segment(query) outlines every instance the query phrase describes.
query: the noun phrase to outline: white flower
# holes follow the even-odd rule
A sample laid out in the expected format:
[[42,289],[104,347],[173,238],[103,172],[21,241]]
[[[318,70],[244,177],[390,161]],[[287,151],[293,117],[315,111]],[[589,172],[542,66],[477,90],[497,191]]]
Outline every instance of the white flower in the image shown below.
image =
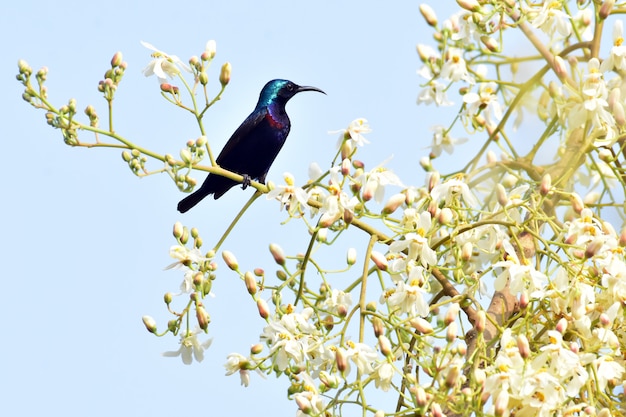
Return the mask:
[[443,67],[442,67],[440,76],[443,78],[454,82],[463,80],[471,84],[475,82],[473,78],[468,72],[466,63],[462,56],[463,50],[456,48],[449,48]]
[[374,378],[375,386],[385,392],[389,391],[391,384],[392,378],[394,374],[394,370],[391,364],[385,361],[378,366],[375,370],[372,376]]
[[444,200],[445,202],[445,206],[450,206],[454,200],[455,201],[462,197],[465,203],[472,208],[478,207],[478,201],[471,192],[467,184],[456,178],[448,180],[442,184],[438,184],[432,189],[430,193],[432,200],[438,203]]
[[363,343],[355,343],[349,340],[348,344],[348,348],[346,351],[346,357],[350,359],[357,367],[362,376],[370,375],[373,371],[372,362],[376,360],[377,356],[376,350],[370,346]]
[[153,59],[143,71],[143,74],[147,77],[152,75],[156,75],[160,83],[166,82],[168,77],[172,78],[181,73],[180,68],[190,73],[193,71],[175,55],[169,55],[166,53],[159,50],[149,43],[141,41],[141,44],[145,47],[153,51],[152,55]]
[[342,310],[348,311],[352,305],[352,297],[350,293],[346,293],[342,291],[335,288],[329,293],[327,297],[322,304],[322,308],[335,314]]
[[465,115],[470,116],[476,116],[480,113],[484,115],[487,122],[495,123],[502,118],[502,109],[496,95],[497,85],[493,82],[489,82],[487,83],[481,83],[478,94],[473,92],[469,92],[463,96],[463,100],[467,105],[465,112]]
[[429,146],[432,150],[432,154],[436,157],[441,155],[442,150],[451,155],[454,150],[454,145],[461,144],[467,142],[468,138],[464,138],[456,139],[451,137],[448,130],[444,126],[440,125],[435,125],[430,128],[434,132],[432,144]]
[[547,277],[541,272],[537,270],[525,260],[527,262],[521,263],[513,247],[509,241],[505,240],[503,244],[506,260],[498,262],[493,265],[494,269],[500,267],[504,270],[499,274],[494,283],[494,288],[499,291],[504,288],[508,279],[510,287],[510,291],[514,294],[519,293],[526,289],[530,291],[532,296],[541,298],[543,295],[543,291],[547,284]]
[[424,275],[425,271],[423,267],[419,266],[414,266],[411,270],[408,284],[401,280],[398,281],[395,290],[389,291],[390,295],[385,298],[390,308],[397,308],[399,313],[403,314],[407,314],[411,317],[426,317],[430,311],[428,303],[426,298],[427,292],[424,287],[425,279]]
[[204,358],[204,351],[212,344],[212,338],[204,342],[200,343],[197,338],[198,333],[203,332],[198,328],[193,331],[183,332],[180,336],[180,348],[176,351],[168,351],[161,354],[166,357],[174,357],[181,356],[183,363],[189,366],[193,361],[194,358],[197,362],[202,362]]
[[363,190],[363,200],[368,201],[374,196],[375,201],[380,203],[384,200],[385,188],[388,185],[392,185],[404,187],[404,185],[396,174],[381,165],[355,179],[355,181],[363,184],[364,178],[366,178]]
[[436,80],[432,80],[421,90],[418,96],[417,103],[418,105],[423,103],[428,105],[429,104],[434,103],[439,106],[449,106],[454,104],[452,101],[448,100],[446,93],[446,85]]
[[[241,384],[246,387],[249,386],[250,380],[250,374],[249,369],[252,365],[251,364],[251,360],[238,353],[232,353],[227,356],[227,361],[224,366],[226,370],[226,376],[231,375],[238,372],[240,376]],[[256,368],[257,373],[263,377],[265,376]]]
[[535,8],[528,9],[526,12],[531,18],[530,23],[534,26],[540,29],[552,37],[556,31],[564,37],[571,35],[571,25],[569,21],[570,17],[567,13],[562,10],[563,4],[559,1],[544,1],[541,9]]
[[293,216],[300,206],[305,209],[307,208],[308,194],[303,188],[294,186],[295,181],[293,175],[287,172],[283,174],[285,182],[285,185],[279,185],[269,192],[266,197],[268,200],[277,199],[281,204],[280,208],[281,210],[286,206],[289,213]]
[[623,45],[624,40],[623,35],[623,24],[622,20],[616,20],[614,24],[613,33],[613,45],[607,59],[603,61],[600,67],[600,72],[605,72],[613,70],[614,68],[618,70],[626,70],[626,45]]
[[333,134],[340,133],[339,139],[337,143],[337,147],[340,148],[345,140],[349,141],[351,146],[363,146],[370,142],[362,135],[372,132],[365,118],[359,118],[352,121],[349,125],[347,129],[342,129],[334,131],[329,131],[328,134]]

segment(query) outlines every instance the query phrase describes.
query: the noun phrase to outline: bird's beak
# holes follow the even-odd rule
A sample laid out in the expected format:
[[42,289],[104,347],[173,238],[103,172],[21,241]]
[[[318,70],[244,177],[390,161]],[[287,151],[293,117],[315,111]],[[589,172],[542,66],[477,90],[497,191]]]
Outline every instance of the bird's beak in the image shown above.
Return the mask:
[[311,86],[298,86],[297,91],[297,93],[307,91],[314,91],[326,94],[324,91],[318,88]]

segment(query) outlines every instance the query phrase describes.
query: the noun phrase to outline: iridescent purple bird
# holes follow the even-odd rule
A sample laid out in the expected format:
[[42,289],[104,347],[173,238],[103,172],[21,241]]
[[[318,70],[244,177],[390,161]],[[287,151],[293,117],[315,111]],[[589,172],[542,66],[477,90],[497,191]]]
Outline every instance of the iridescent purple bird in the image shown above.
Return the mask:
[[[268,82],[263,88],[260,94],[259,100],[254,110],[232,135],[216,159],[216,163],[221,167],[227,170],[238,173],[244,177],[243,188],[247,186],[252,179],[264,183],[268,172],[272,164],[282,147],[290,131],[290,120],[285,109],[287,102],[296,94],[305,91],[315,91],[325,94],[321,89],[309,86],[299,86],[288,80],[277,79]],[[178,212],[185,213],[207,196],[212,194],[216,200],[239,182],[214,174],[209,174],[200,188],[179,202],[178,207]]]

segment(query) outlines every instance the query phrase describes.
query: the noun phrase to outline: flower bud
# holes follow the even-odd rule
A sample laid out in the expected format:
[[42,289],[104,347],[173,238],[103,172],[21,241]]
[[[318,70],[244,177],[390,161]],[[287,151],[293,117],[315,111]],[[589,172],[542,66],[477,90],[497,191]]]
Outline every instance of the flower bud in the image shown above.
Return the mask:
[[505,417],[509,415],[508,402],[509,404],[509,394],[507,389],[501,390],[496,398],[494,405],[494,413],[496,417]]
[[205,72],[207,71],[201,71],[198,75],[198,81],[203,85],[207,85],[208,81],[208,74]]
[[309,398],[304,394],[299,394],[294,396],[295,401],[299,409],[303,414],[308,415],[312,412],[313,408],[313,407]]
[[473,12],[479,12],[481,11],[481,7],[479,3],[475,0],[457,0],[457,4],[464,9]]
[[181,222],[176,222],[174,225],[173,230],[173,234],[176,239],[180,239],[182,237],[184,228]]
[[566,319],[565,318],[561,318],[557,323],[556,327],[555,327],[558,332],[563,335],[564,335],[567,329],[568,323]]
[[206,42],[204,54],[202,54],[203,58],[203,60],[210,60],[214,58],[216,54],[216,41],[214,40],[210,40]]
[[257,293],[257,285],[255,277],[250,271],[246,272],[244,276],[244,280],[247,290],[250,295],[253,295]]
[[465,262],[467,262],[471,260],[473,253],[473,243],[470,241],[468,241],[463,244],[461,252],[461,259]]
[[433,328],[430,323],[426,320],[420,317],[416,317],[409,322],[412,327],[420,333],[423,334],[429,334],[433,332]]
[[556,55],[554,59],[553,67],[556,74],[559,78],[564,78],[568,76],[567,66],[565,62],[560,56]]
[[196,316],[199,327],[203,330],[206,330],[210,321],[209,315],[208,314],[202,305],[200,305],[196,307]]
[[386,271],[388,267],[388,263],[386,257],[381,253],[377,251],[372,251],[370,256],[372,260],[375,264],[378,269],[382,271]]
[[528,340],[524,334],[523,333],[517,336],[517,346],[521,357],[525,359],[529,358],[531,354],[531,352]]
[[602,148],[598,150],[598,155],[600,159],[604,162],[609,163],[614,162],[615,158],[612,151],[606,148]]
[[552,186],[551,179],[551,175],[547,172],[542,178],[539,191],[542,196],[546,196],[551,190]]
[[456,386],[456,384],[459,378],[460,372],[458,366],[451,366],[449,369],[445,379],[445,386],[449,388]]
[[419,385],[415,387],[414,393],[416,401],[416,403],[419,407],[423,407],[427,405],[428,403],[428,398],[426,393],[422,386]]
[[498,52],[500,51],[500,47],[497,41],[496,40],[489,36],[484,35],[480,37],[481,42],[485,45],[490,52]]
[[431,26],[433,27],[437,26],[438,21],[436,15],[434,11],[429,5],[425,4],[420,4],[419,9],[426,22]]
[[231,72],[232,68],[230,63],[226,62],[221,68],[221,70],[219,78],[220,82],[223,87],[227,85],[230,81],[231,77]]
[[456,302],[451,304],[444,318],[444,325],[448,325],[455,321],[457,317],[460,310],[460,305]]
[[253,355],[261,353],[263,350],[263,344],[259,343],[251,346],[250,351]]
[[237,260],[235,256],[232,252],[226,250],[222,252],[222,256],[225,262],[230,269],[236,272],[239,268]]
[[335,352],[335,363],[336,361],[337,369],[342,373],[343,373],[347,370],[348,366],[348,361],[344,351],[342,348],[337,348]]
[[390,340],[384,335],[380,335],[379,337],[378,335],[378,340],[381,353],[385,356],[388,357],[392,355],[392,348]]
[[457,330],[457,324],[456,322],[452,322],[448,325],[446,333],[446,340],[448,343],[452,343],[456,339],[458,331]]
[[443,207],[439,212],[437,218],[439,223],[443,225],[450,225],[454,217],[454,214],[452,210],[448,207]]
[[270,244],[269,248],[272,255],[275,261],[278,265],[284,266],[285,264],[285,257],[284,253],[282,249],[279,245],[275,244]]
[[350,173],[351,166],[351,162],[349,158],[345,158],[344,160],[343,158],[341,170],[343,176],[348,176]]
[[604,244],[603,240],[601,238],[597,238],[590,242],[585,249],[585,251],[584,255],[586,259],[592,258],[600,251]]
[[321,371],[319,375],[319,378],[326,388],[334,389],[338,387],[341,381],[339,377],[336,375],[332,375],[325,371]]
[[349,248],[347,254],[347,258],[346,260],[348,265],[354,265],[356,262],[357,257],[357,253],[355,248]]
[[578,194],[574,193],[573,192],[570,196],[570,202],[572,205],[572,209],[578,214],[580,214],[583,209],[585,208],[582,200]]
[[123,57],[121,52],[119,51],[115,53],[111,60],[111,66],[113,67],[117,67],[121,65],[123,60]]
[[484,332],[486,325],[486,314],[484,310],[479,310],[477,313],[477,319],[475,323],[474,322],[474,327],[478,333],[480,333]]
[[378,317],[374,316],[372,320],[373,330],[374,328],[374,333],[377,338],[383,335],[384,335],[384,330],[385,330],[383,321]]
[[263,319],[267,319],[269,316],[270,311],[267,302],[263,299],[259,298],[257,301],[257,307],[260,315]]
[[[446,415],[442,412],[441,407],[438,402],[433,402],[431,405],[431,413],[432,417],[446,417]],[[461,1],[463,0],[459,0],[457,1]]]
[[602,4],[598,13],[599,18],[603,20],[605,20],[611,13],[613,9],[614,3],[615,5],[615,0],[605,0]]
[[145,315],[142,318],[143,323],[147,330],[151,333],[156,333],[157,330],[157,326],[155,321],[151,316]]
[[382,213],[383,215],[387,215],[392,213],[405,202],[406,198],[406,194],[399,193],[394,195],[388,200],[388,201],[384,207]]

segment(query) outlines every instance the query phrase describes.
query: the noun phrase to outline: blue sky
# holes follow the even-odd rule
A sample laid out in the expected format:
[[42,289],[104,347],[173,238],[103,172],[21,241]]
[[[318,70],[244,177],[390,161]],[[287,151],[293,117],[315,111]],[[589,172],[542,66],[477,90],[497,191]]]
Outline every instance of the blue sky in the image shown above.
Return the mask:
[[[162,269],[171,262],[167,251],[174,242],[170,231],[175,220],[199,228],[207,246],[214,243],[252,192],[234,189],[218,201],[206,200],[183,217],[175,209],[182,196],[165,174],[139,179],[132,175],[116,150],[71,148],[63,144],[61,133],[46,126],[44,115],[21,100],[21,86],[15,79],[18,59],[23,58],[36,70],[47,65],[49,97],[58,107],[75,97],[81,110],[92,103],[104,118],[105,104],[96,89],[115,51],[122,51],[129,66],[114,103],[117,132],[149,149],[177,155],[187,140],[200,136],[193,119],[161,98],[156,80],[140,74],[151,58],[140,39],[184,60],[201,53],[208,39],[218,42],[211,85],[216,89],[219,66],[229,60],[233,68],[231,83],[223,97],[204,119],[208,137],[217,152],[255,105],[261,87],[270,79],[283,78],[324,89],[328,95],[300,94],[287,105],[293,127],[289,138],[267,179],[282,183],[282,172],[290,171],[303,183],[310,161],[327,167],[335,153],[336,136],[326,132],[346,127],[355,117],[367,118],[373,130],[359,156],[370,169],[394,155],[387,166],[397,172],[405,183],[422,185],[424,174],[418,162],[431,138],[430,126],[451,116],[415,104],[421,81],[415,72],[420,65],[414,46],[432,37],[418,10],[419,2],[373,2],[205,1],[183,6],[164,1],[138,2],[115,0],[103,3],[68,1],[61,4],[38,2],[7,3],[0,14],[0,34],[4,42],[0,79],[4,80],[4,187],[2,257],[4,267],[0,308],[4,323],[0,355],[1,415],[107,416],[111,415],[166,416],[196,413],[243,415],[253,411],[292,416],[296,405],[286,400],[286,381],[264,380],[253,374],[250,388],[240,387],[238,376],[224,377],[223,362],[230,351],[245,353],[264,327],[239,280],[223,266],[214,288],[216,296],[207,307],[212,317],[209,335],[215,339],[203,363],[185,367],[179,359],[163,358],[160,352],[178,349],[176,338],[155,338],[144,330],[140,317],[150,313],[162,326],[168,318],[162,300],[163,293],[178,289],[181,273]],[[260,199],[243,219],[238,230],[222,247],[236,252],[243,268],[272,267],[268,243],[277,242],[289,252],[304,251],[307,238],[300,223],[279,224],[285,217],[276,203]],[[365,244],[343,240],[339,246],[338,266],[344,262],[343,249],[354,245],[362,255]]]

